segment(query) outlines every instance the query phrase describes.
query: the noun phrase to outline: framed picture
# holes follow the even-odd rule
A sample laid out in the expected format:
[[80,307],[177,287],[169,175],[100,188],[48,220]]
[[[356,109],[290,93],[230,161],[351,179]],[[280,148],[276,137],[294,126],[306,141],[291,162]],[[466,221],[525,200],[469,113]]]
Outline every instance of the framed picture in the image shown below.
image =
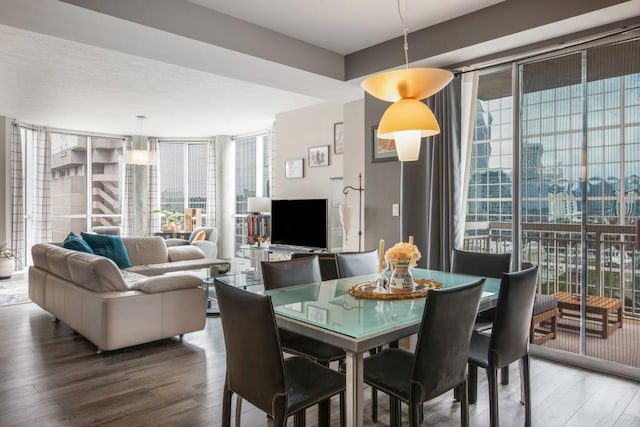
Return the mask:
[[328,166],[329,164],[329,145],[323,146],[309,147],[309,157],[308,161],[309,163],[309,167],[313,167]]
[[344,142],[344,122],[334,123],[334,154],[343,154]]
[[393,161],[398,159],[396,151],[395,140],[393,139],[382,139],[377,137],[377,126],[373,126],[371,134],[372,148],[372,156],[371,161],[376,162]]
[[304,158],[299,159],[291,159],[285,161],[285,178],[304,178]]
[[324,324],[328,324],[328,317],[329,313],[328,310],[312,305],[307,305],[307,318],[311,321],[317,323]]

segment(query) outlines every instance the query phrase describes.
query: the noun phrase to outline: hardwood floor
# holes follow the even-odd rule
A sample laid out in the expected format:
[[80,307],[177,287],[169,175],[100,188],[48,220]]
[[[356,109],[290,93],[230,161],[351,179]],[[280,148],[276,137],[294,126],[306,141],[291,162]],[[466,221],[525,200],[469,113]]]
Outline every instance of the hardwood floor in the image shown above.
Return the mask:
[[[225,357],[220,320],[216,317],[209,317],[205,330],[185,335],[182,343],[176,338],[98,355],[94,346],[61,322],[52,322],[50,315],[33,303],[0,307],[0,426],[31,426],[35,425],[76,426],[98,425],[115,426],[220,426],[221,412],[221,389],[224,381]],[[598,374],[537,359],[532,359],[533,421],[534,426],[640,426],[640,383]],[[511,384],[500,387],[500,418],[503,426],[523,426],[524,411],[519,402],[519,376],[515,365],[511,372]],[[425,404],[425,426],[459,426],[459,406],[453,401],[451,392]],[[485,426],[489,425],[487,386],[484,375],[480,374],[478,403],[471,406],[471,426]],[[246,402],[243,406],[242,426],[266,426],[266,417]],[[388,425],[388,399],[380,398],[380,421],[375,424],[370,419],[370,392],[366,389],[365,424],[371,425]],[[307,425],[315,426],[315,409],[307,412]],[[333,420],[337,421],[337,400],[333,399]]]

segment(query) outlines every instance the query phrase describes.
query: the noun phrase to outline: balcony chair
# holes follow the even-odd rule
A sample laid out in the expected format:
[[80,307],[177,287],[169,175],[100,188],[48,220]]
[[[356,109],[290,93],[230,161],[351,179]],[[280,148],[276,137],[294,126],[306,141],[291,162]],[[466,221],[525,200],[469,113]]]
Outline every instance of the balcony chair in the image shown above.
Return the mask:
[[401,426],[401,401],[409,404],[409,426],[418,426],[422,417],[422,403],[432,399],[453,388],[457,389],[460,396],[461,425],[469,426],[469,412],[467,396],[467,380],[466,367],[469,351],[470,340],[485,278],[469,284],[452,288],[430,291],[427,295],[415,353],[400,349],[392,348],[386,349],[364,360],[364,379],[366,383],[388,394],[391,399],[390,410],[391,426]]
[[[215,286],[220,312],[226,351],[226,377],[223,394],[222,426],[229,427],[231,420],[231,402],[234,392],[239,400],[244,398],[260,410],[264,411],[275,426],[285,426],[289,416],[294,415],[294,426],[304,425],[305,409],[326,400],[339,393],[342,415],[344,411],[345,378],[343,374],[302,357],[293,357],[284,359],[280,345],[273,308],[270,298],[216,282]],[[240,407],[238,404],[236,414],[236,424],[240,425]]]
[[[322,279],[318,255],[307,257],[302,257],[284,261],[262,262],[261,266],[264,288],[268,290],[308,283],[320,283]],[[331,362],[344,360],[346,355],[344,350],[318,340],[279,328],[280,339],[283,351],[287,353],[308,358],[328,367]],[[329,401],[320,403],[318,410],[318,426],[327,425],[330,418],[330,412]]]
[[479,332],[473,332],[469,352],[469,403],[475,403],[477,399],[477,367],[484,368],[488,377],[490,409],[490,426],[499,427],[497,371],[516,361],[519,361],[525,410],[525,426],[531,426],[531,402],[529,357],[528,353],[530,324],[536,290],[537,274],[538,268],[535,266],[528,269],[511,273],[505,273],[502,277],[491,335],[487,335]]

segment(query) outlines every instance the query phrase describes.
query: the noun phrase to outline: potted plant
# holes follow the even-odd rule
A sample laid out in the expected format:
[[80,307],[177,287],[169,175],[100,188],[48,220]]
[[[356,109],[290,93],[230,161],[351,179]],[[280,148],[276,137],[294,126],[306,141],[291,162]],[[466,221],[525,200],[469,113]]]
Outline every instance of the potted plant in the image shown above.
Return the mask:
[[168,233],[173,232],[179,232],[181,227],[182,219],[182,215],[173,211],[163,208],[152,211],[155,213],[160,213],[165,219],[165,223],[162,227],[162,232]]
[[8,247],[6,243],[0,243],[0,279],[7,279],[11,277],[14,271],[15,263],[16,259],[20,265],[21,262],[16,251]]

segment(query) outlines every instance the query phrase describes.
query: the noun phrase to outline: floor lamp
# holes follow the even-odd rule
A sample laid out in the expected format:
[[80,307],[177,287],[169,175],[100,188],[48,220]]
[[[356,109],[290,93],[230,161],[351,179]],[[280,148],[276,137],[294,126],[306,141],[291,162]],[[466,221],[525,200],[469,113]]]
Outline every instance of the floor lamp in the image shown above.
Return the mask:
[[360,172],[358,176],[359,178],[359,186],[356,188],[352,186],[345,186],[343,189],[343,193],[345,196],[348,195],[349,190],[358,191],[359,195],[358,216],[358,252],[362,252],[362,198],[364,190],[362,186],[362,175]]

